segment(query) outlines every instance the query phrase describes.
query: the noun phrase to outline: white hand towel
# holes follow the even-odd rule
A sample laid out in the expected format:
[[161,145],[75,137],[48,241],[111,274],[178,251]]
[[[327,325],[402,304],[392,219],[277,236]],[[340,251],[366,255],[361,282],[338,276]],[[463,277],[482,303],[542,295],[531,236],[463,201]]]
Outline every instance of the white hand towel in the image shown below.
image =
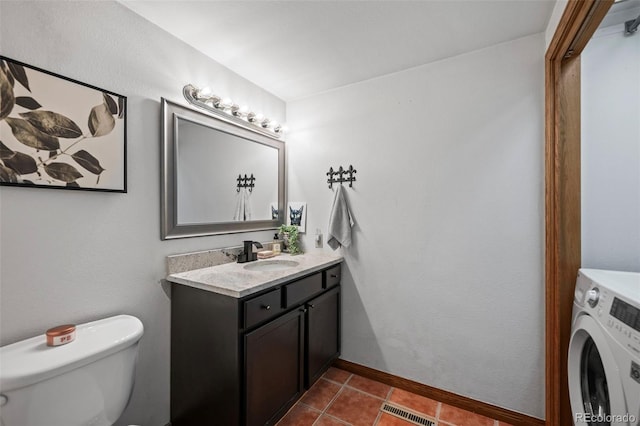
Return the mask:
[[240,192],[238,192],[237,197],[237,201],[234,214],[233,221],[243,221],[245,212],[245,204],[246,198],[245,194],[246,188],[240,188]]
[[244,213],[244,220],[248,221],[252,220],[252,212],[251,197],[251,193],[248,189],[244,188],[245,192]]
[[348,247],[351,245],[351,227],[353,226],[354,222],[350,213],[344,192],[343,186],[340,184],[337,188],[333,204],[330,215],[327,244],[334,250],[341,246]]

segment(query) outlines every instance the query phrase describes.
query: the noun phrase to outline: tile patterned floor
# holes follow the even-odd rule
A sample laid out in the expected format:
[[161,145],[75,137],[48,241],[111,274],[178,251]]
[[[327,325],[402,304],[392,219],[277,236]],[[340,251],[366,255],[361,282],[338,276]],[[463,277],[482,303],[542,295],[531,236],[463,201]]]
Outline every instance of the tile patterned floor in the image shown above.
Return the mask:
[[385,402],[426,418],[439,426],[511,426],[504,423],[399,389],[332,367],[314,384],[281,420],[276,426],[411,426],[415,424],[380,410]]

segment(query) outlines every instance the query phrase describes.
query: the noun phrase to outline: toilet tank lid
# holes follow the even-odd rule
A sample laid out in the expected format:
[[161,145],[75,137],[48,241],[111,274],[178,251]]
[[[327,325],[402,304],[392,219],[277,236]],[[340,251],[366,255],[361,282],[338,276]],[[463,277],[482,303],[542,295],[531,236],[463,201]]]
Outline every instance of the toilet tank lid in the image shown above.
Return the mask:
[[119,351],[138,342],[143,333],[143,324],[138,318],[128,315],[120,315],[78,325],[76,329],[76,337],[74,341],[65,345],[52,347],[47,346],[45,334],[11,344],[0,348],[0,392],[5,392],[30,385],[56,376],[88,364]]

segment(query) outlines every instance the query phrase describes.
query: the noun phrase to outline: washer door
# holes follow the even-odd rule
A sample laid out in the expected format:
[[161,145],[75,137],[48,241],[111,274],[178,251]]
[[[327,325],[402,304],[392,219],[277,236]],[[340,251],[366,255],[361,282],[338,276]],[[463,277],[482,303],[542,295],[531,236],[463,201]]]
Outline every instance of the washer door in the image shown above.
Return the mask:
[[618,367],[607,341],[602,327],[589,315],[582,315],[576,319],[573,329],[569,347],[568,362],[568,374],[570,399],[575,425],[604,426],[627,426],[628,422],[621,422],[627,412],[622,384]]

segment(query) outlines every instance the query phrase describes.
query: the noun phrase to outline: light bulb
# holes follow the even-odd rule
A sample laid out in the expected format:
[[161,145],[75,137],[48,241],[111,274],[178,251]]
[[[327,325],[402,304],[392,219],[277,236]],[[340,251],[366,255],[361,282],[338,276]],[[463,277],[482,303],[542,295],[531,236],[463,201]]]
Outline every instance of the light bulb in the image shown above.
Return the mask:
[[220,98],[215,95],[212,95],[208,97],[204,102],[205,103],[215,107],[220,101]]
[[211,87],[206,87],[196,90],[195,97],[198,99],[206,99],[210,97],[212,93]]

